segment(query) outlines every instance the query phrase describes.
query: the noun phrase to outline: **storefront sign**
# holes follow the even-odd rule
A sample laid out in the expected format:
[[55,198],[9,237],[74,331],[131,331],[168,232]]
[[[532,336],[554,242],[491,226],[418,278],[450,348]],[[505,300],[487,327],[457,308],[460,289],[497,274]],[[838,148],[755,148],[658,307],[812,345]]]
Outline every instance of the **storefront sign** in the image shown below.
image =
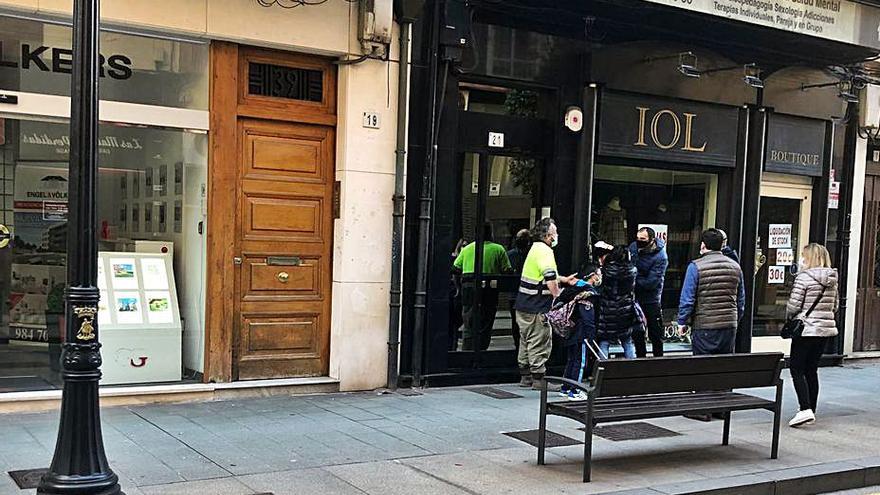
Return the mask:
[[717,16],[729,19],[815,37],[870,47],[880,47],[880,9],[848,0],[646,0],[652,2]]
[[669,99],[643,95],[606,92],[602,94],[598,153],[605,156],[665,161],[735,168],[739,112],[738,108],[683,100]]
[[792,230],[792,224],[769,224],[769,240],[768,249],[786,248],[791,248]]
[[794,261],[793,249],[789,248],[779,248],[776,252],[776,264],[782,266],[791,266]]
[[784,284],[785,280],[786,266],[768,266],[768,284]]
[[[66,74],[72,74],[73,51],[68,48],[41,46],[35,46],[23,42],[20,46],[19,58],[0,58],[0,67],[19,68],[26,70],[38,70],[44,72],[50,72]],[[115,54],[108,57],[100,55],[100,77],[108,76],[114,79],[121,80],[129,79],[132,75],[132,60],[125,55]],[[0,54],[2,54],[2,44],[0,44]]]
[[662,224],[639,224],[638,229],[640,230],[644,228],[650,228],[654,230],[657,239],[662,239],[663,243],[668,243],[668,225]]
[[840,182],[836,181],[832,181],[829,186],[828,209],[839,209],[840,186]]
[[768,136],[765,167],[765,171],[817,177],[821,176],[825,154],[824,150],[826,122],[818,120],[782,115],[772,115],[768,125]]

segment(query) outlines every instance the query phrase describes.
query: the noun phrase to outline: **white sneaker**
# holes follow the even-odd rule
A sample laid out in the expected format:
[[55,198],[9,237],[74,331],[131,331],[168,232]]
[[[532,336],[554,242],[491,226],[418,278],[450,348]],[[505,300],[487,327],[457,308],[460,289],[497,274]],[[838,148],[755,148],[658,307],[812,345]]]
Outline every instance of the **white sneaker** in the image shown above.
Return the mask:
[[559,398],[560,397],[567,398],[569,397],[569,392],[560,390],[558,393]]
[[568,400],[575,401],[579,401],[588,400],[588,396],[582,391],[578,390],[580,391],[574,392],[570,392],[568,395]]
[[790,420],[789,425],[791,427],[797,427],[815,422],[815,416],[812,410],[801,410]]

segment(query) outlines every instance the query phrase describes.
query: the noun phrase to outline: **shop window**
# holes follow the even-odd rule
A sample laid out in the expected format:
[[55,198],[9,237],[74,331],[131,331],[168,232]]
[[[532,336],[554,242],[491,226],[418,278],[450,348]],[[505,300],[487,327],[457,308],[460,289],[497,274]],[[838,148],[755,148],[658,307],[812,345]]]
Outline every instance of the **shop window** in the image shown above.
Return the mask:
[[[204,236],[207,135],[203,133],[108,124],[100,124],[97,218],[100,257],[98,289],[102,290],[98,325],[101,330],[104,384],[138,383],[181,380],[181,369],[201,370],[204,327],[205,240]],[[0,251],[0,300],[4,301],[0,324],[0,392],[55,388],[61,385],[59,370],[60,345],[63,338],[63,292],[66,285],[69,127],[64,123],[33,120],[0,119],[4,133],[0,146],[0,193],[3,199],[0,222],[12,232],[12,242]]]
[[[207,110],[208,84],[207,73],[209,52],[207,43],[191,42],[103,31],[100,37],[101,61],[100,97],[106,100],[192,109]],[[0,16],[0,89],[65,96],[70,94],[70,74],[72,70],[71,30],[68,26]]]
[[591,232],[592,243],[601,240],[614,245],[631,244],[641,226],[651,226],[665,243],[669,260],[662,297],[663,318],[668,346],[688,347],[688,342],[678,337],[672,329],[672,323],[676,319],[680,294],[689,262],[699,256],[702,230],[715,225],[718,189],[718,176],[713,174],[620,166],[597,165],[594,174]]
[[505,26],[475,23],[472,28],[470,49],[465,51],[462,66],[467,72],[489,76],[532,81],[541,81],[558,85],[560,79],[571,75],[572,61],[579,60],[579,54],[584,48],[582,41],[554,36]]

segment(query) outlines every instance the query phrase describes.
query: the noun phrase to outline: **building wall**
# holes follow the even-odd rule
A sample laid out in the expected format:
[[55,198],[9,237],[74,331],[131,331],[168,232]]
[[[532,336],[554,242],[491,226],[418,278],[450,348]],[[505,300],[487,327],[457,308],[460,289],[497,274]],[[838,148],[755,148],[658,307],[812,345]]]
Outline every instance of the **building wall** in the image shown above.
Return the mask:
[[[293,9],[264,8],[251,0],[103,0],[101,4],[103,21],[118,24],[207,38],[270,46],[313,53],[334,54],[345,53],[349,46],[349,26],[356,23],[356,5],[342,0],[332,0],[324,4]],[[70,15],[73,0],[0,0],[0,6],[14,8],[31,14]]]
[[[339,68],[336,178],[341,182],[341,217],[335,224],[330,376],[339,379],[341,390],[365,390],[385,385],[387,356],[391,229],[397,106],[397,53],[393,50],[390,62],[371,61]],[[361,54],[357,36],[357,4],[343,0],[331,0],[325,4],[287,9],[262,7],[252,0],[102,0],[102,20],[112,25],[300,52],[336,56]],[[71,0],[0,0],[0,8],[35,15],[70,16]],[[362,128],[363,111],[379,112],[381,129]]]

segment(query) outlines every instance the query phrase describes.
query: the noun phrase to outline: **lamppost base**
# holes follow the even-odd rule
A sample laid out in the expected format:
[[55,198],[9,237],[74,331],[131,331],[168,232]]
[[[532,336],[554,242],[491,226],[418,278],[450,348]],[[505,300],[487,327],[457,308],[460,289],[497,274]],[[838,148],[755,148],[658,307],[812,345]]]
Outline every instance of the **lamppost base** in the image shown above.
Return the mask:
[[92,476],[84,477],[57,475],[48,472],[43,478],[37,491],[37,495],[124,495],[118,481],[118,476],[113,472],[100,476]]

